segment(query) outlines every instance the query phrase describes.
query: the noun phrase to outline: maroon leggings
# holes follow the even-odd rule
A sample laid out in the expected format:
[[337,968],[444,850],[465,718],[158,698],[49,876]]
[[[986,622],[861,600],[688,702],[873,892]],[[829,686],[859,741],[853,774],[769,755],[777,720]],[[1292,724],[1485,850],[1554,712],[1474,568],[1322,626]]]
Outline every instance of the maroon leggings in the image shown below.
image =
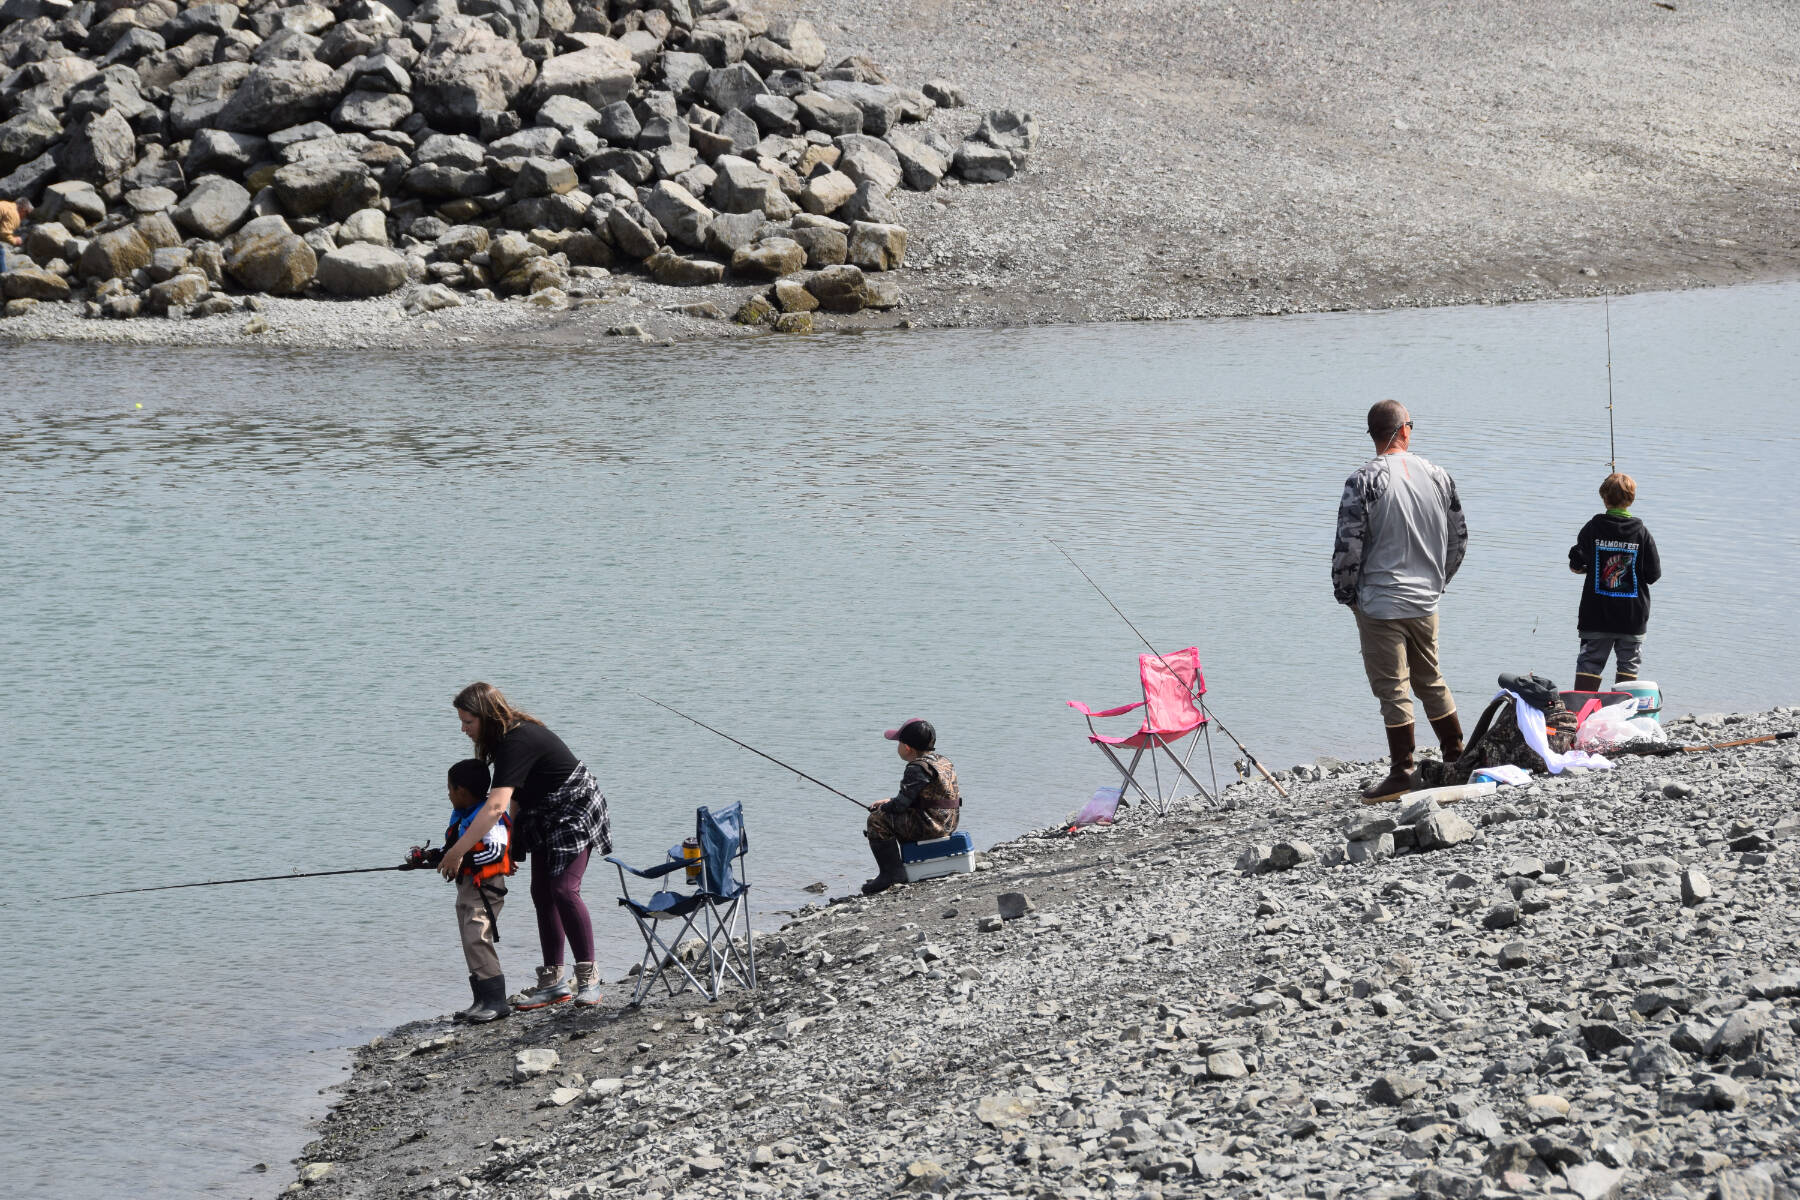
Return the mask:
[[584,848],[561,873],[551,874],[539,852],[532,855],[530,893],[535,907],[544,965],[562,965],[565,935],[577,962],[593,962],[594,944],[590,914],[580,894],[580,886],[592,850]]

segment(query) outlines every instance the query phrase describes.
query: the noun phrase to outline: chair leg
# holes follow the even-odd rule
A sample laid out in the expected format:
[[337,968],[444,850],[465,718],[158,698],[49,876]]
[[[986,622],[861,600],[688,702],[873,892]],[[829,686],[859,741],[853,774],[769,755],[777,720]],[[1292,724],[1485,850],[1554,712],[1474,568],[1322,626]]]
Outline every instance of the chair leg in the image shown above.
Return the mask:
[[1135,753],[1129,769],[1122,763],[1111,747],[1100,743],[1096,743],[1102,751],[1120,772],[1126,784],[1138,792],[1148,806],[1154,807],[1155,801],[1135,778],[1134,773],[1144,752],[1140,747]]
[[[1189,769],[1186,759],[1177,758],[1172,750],[1166,743],[1162,743],[1164,749],[1181,774],[1187,778],[1198,790],[1200,795],[1210,802],[1216,799],[1193,774]],[[1188,756],[1190,758],[1200,739],[1196,738],[1190,745]]]

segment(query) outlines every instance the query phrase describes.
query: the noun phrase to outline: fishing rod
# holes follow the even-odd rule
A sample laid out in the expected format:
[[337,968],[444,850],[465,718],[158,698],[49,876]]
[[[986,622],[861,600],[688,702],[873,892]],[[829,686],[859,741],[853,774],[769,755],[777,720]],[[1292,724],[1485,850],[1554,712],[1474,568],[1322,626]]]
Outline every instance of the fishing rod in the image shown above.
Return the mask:
[[1644,756],[1673,756],[1685,753],[1699,753],[1795,739],[1800,736],[1800,731],[1791,730],[1756,737],[1716,743],[1682,744],[1654,744],[1646,746],[1624,746],[1607,753],[1620,753]]
[[[1046,537],[1047,541],[1061,553],[1117,614],[1175,678],[1180,679],[1174,668],[1126,615],[1062,546],[1053,539]],[[1289,795],[1267,769],[1206,705],[1202,695],[1195,695],[1195,700],[1204,715],[1218,724],[1221,730],[1262,776],[1285,799]]]
[[643,693],[637,692],[640,697],[737,745],[848,801],[867,811],[872,811],[872,806],[857,800],[853,797],[744,742]]
[[409,863],[393,866],[294,873],[257,877],[250,877],[123,889],[49,898],[53,901],[61,901],[190,888],[195,888],[246,883],[345,875],[415,869]]
[[1603,312],[1605,316],[1606,344],[1606,362],[1608,393],[1609,447],[1609,473],[1616,473],[1616,442],[1614,430],[1614,410],[1610,331],[1610,311],[1608,299],[1603,299]]

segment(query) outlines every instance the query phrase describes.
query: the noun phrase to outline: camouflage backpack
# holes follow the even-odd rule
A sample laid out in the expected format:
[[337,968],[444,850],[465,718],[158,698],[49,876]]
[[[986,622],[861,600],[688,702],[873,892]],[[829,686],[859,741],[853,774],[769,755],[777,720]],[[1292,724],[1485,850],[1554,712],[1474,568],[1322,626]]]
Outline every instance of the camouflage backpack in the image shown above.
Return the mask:
[[[1548,773],[1548,766],[1541,755],[1527,744],[1516,718],[1512,695],[1500,695],[1487,706],[1469,738],[1464,754],[1453,763],[1438,764],[1428,761],[1420,764],[1421,782],[1429,786],[1464,784],[1475,770],[1484,767],[1512,764],[1534,773]],[[1544,708],[1547,739],[1550,750],[1566,754],[1575,744],[1577,717],[1563,705],[1559,696],[1552,695]]]

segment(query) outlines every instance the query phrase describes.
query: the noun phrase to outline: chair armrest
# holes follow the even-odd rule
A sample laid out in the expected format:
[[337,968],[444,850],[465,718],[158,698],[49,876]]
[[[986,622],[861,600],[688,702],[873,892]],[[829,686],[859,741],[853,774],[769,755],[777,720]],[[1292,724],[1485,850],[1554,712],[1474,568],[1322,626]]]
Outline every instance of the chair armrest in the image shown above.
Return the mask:
[[1111,717],[1125,714],[1143,706],[1145,702],[1140,700],[1123,706],[1101,711],[1090,710],[1086,705],[1076,701],[1068,701],[1068,706],[1072,707],[1085,716],[1092,717]]
[[646,870],[633,868],[616,857],[608,856],[604,861],[613,864],[621,870],[643,879],[656,879],[667,875],[676,870],[684,868],[689,864],[685,861],[667,862]]

